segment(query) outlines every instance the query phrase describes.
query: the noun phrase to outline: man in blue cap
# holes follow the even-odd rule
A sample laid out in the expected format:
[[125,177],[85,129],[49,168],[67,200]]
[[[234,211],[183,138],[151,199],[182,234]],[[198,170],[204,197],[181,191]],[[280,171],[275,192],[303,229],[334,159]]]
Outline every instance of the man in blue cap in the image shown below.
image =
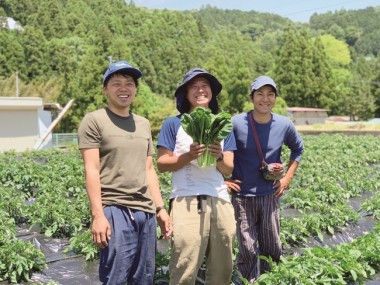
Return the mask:
[[[239,252],[237,258],[237,267],[242,276],[252,283],[258,278],[259,272],[269,271],[269,264],[261,259],[259,266],[258,254],[270,257],[275,261],[279,261],[282,251],[280,239],[279,212],[279,199],[288,187],[295,173],[303,152],[303,141],[297,132],[293,123],[286,117],[272,113],[278,94],[276,85],[272,78],[265,76],[260,76],[253,81],[250,90],[250,98],[253,104],[253,110],[233,116],[232,120],[237,149],[234,153],[234,169],[231,182],[226,182],[233,194],[232,198],[237,222],[237,237],[239,245]],[[267,180],[268,176],[263,176],[261,154],[266,163],[280,163],[281,151],[284,144],[290,149],[290,157],[288,167],[284,176],[275,180]],[[260,152],[257,147],[256,140],[261,148]],[[255,140],[254,130],[258,134]]]
[[79,146],[84,162],[87,194],[89,198],[92,218],[92,239],[101,249],[99,272],[99,279],[103,284],[116,285],[132,284],[137,285],[149,285],[153,284],[155,265],[156,233],[156,215],[164,237],[168,237],[171,233],[171,220],[165,208],[160,192],[158,178],[153,165],[152,156],[154,152],[149,121],[144,118],[130,112],[130,107],[137,93],[138,80],[143,74],[124,60],[110,65],[103,75],[103,91],[108,100],[107,107],[86,114],[79,126],[78,132]]
[[209,151],[217,160],[216,165],[202,168],[197,164],[197,158],[205,152],[205,145],[194,142],[181,126],[181,116],[185,113],[190,113],[197,107],[209,108],[214,115],[218,112],[217,96],[223,88],[215,76],[200,68],[194,68],[187,72],[184,77],[183,82],[177,89],[175,93],[179,115],[167,118],[163,124],[158,139],[158,156],[157,167],[162,172],[172,172],[171,216],[173,220],[173,238],[171,256],[169,265],[170,279],[170,285],[194,285],[197,277],[198,270],[206,257],[206,277],[205,284],[230,285],[233,266],[233,246],[236,230],[236,224],[230,198],[222,175],[230,175],[233,168],[233,151],[236,147],[232,131],[222,143],[216,143],[209,145]]

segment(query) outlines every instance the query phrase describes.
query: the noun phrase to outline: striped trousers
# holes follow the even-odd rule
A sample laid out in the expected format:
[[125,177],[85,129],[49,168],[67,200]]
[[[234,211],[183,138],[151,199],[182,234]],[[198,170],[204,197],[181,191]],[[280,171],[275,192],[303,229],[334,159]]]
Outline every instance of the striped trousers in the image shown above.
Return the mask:
[[239,271],[243,277],[252,282],[258,278],[259,274],[269,270],[269,264],[263,260],[259,260],[258,256],[261,255],[271,257],[274,261],[278,262],[282,252],[280,237],[279,212],[279,198],[271,194],[263,196],[249,196],[233,195],[232,199],[232,203],[234,207],[237,224],[237,238],[239,246],[239,251],[236,262]]

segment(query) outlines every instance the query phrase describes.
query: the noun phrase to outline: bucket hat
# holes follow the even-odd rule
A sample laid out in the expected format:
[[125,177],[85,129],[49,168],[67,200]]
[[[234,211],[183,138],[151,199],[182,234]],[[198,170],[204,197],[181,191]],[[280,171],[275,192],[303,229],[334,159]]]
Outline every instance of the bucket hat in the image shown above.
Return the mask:
[[251,94],[255,91],[266,85],[270,85],[271,86],[275,89],[276,95],[276,96],[278,95],[278,91],[275,83],[273,79],[267,76],[260,76],[254,80],[251,85],[251,90],[250,94]]
[[142,72],[139,70],[133,67],[126,61],[119,61],[109,65],[108,69],[105,72],[103,76],[103,85],[105,85],[111,76],[116,73],[122,71],[124,71],[130,75],[136,80],[141,77],[142,77]]
[[209,104],[209,107],[213,114],[218,114],[218,108],[217,95],[221,92],[222,88],[222,84],[217,80],[217,78],[207,71],[203,69],[199,68],[193,68],[187,72],[184,76],[182,84],[178,86],[175,92],[176,102],[176,107],[178,111],[182,114],[188,112],[190,109],[190,105],[187,99],[187,86],[190,81],[196,77],[200,76],[206,78],[209,82],[212,93],[212,97]]

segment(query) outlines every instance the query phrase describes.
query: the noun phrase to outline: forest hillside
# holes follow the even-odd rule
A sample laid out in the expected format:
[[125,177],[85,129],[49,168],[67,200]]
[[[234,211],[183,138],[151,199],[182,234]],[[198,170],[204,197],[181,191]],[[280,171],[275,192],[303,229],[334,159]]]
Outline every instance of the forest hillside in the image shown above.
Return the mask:
[[[126,60],[141,70],[144,74],[133,110],[151,120],[153,131],[157,132],[165,117],[175,114],[174,92],[186,71],[193,67],[202,67],[215,74],[224,85],[219,100],[222,109],[233,114],[247,110],[251,107],[248,98],[249,85],[254,78],[262,74],[272,76],[278,84],[281,96],[277,103],[278,112],[284,112],[285,106],[319,107],[328,109],[330,115],[347,115],[356,120],[369,119],[380,115],[380,6],[361,10],[341,11],[312,15],[309,24],[294,23],[288,19],[274,14],[218,9],[209,5],[199,10],[183,11],[156,10],[138,7],[122,0],[1,0],[0,8],[0,96],[14,96],[17,71],[20,87],[20,96],[34,96],[43,97],[45,102],[57,102],[64,106],[71,98],[76,102],[55,131],[74,132],[85,113],[104,106],[105,98],[101,89],[102,74],[111,61]],[[11,29],[6,25],[8,17],[15,19],[22,29]]]

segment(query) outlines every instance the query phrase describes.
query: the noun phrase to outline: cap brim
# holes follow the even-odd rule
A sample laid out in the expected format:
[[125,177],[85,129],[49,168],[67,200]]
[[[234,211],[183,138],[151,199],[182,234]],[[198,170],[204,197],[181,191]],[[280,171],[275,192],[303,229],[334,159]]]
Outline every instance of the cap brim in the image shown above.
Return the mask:
[[131,67],[126,67],[124,68],[116,69],[106,75],[103,79],[103,84],[105,84],[113,74],[117,73],[124,72],[129,75],[136,79],[136,80],[143,76],[142,75],[141,71],[135,68]]

